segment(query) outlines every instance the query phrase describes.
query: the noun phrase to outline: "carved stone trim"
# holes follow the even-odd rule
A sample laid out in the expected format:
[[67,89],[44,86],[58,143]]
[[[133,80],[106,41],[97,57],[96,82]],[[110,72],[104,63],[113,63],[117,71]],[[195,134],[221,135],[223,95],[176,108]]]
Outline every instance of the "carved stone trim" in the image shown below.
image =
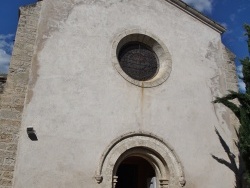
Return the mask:
[[159,180],[160,184],[160,188],[168,188],[169,182],[169,180],[165,179],[161,179]]
[[112,187],[115,188],[118,181],[118,176],[113,176],[113,180],[112,183],[113,181]]
[[[112,46],[112,52],[111,56],[113,65],[114,67],[123,78],[129,82],[137,86],[146,88],[158,86],[159,85],[166,81],[170,75],[172,68],[172,61],[171,56],[165,44],[156,36],[142,29],[133,29],[129,30],[125,30],[124,32],[118,34],[114,39]],[[151,48],[157,56],[158,60],[158,71],[154,77],[148,80],[144,81],[142,81],[136,80],[132,78],[125,73],[120,66],[118,59],[118,53],[122,46],[130,42],[139,42],[143,43]]]
[[169,182],[169,187],[181,187],[180,183],[180,179],[184,179],[184,171],[180,161],[172,148],[161,139],[154,135],[142,132],[137,133],[132,133],[126,134],[113,141],[108,147],[105,151],[101,157],[99,166],[96,172],[96,176],[103,176],[103,187],[107,187],[113,186],[114,182],[113,178],[119,165],[126,157],[131,156],[140,156],[147,160],[154,168],[156,172],[157,180],[163,180],[161,185],[165,188]]
[[95,178],[97,183],[100,184],[102,182],[103,178],[101,175],[96,175]]
[[186,183],[186,181],[184,177],[180,177],[179,180],[179,184],[180,182],[181,187],[184,187]]

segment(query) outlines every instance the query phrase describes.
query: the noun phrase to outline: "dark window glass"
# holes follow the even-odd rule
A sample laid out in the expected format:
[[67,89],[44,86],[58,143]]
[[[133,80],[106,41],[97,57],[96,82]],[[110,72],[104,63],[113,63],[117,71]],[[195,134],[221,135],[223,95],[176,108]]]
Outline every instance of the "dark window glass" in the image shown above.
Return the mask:
[[156,54],[146,45],[142,43],[138,42],[132,42],[134,43],[129,43],[122,47],[118,55],[118,59],[121,67],[124,72],[132,78],[136,80],[143,81],[145,81],[150,79],[154,77],[157,72],[158,66]]

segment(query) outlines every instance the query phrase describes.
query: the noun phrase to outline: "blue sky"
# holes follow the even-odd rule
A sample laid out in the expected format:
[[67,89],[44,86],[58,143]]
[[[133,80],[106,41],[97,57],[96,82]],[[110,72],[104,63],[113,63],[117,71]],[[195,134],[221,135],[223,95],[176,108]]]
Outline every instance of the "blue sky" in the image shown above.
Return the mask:
[[[201,12],[210,18],[226,27],[227,30],[222,36],[223,43],[238,57],[236,62],[238,73],[241,69],[238,59],[245,58],[248,54],[246,40],[244,36],[243,23],[250,23],[250,0],[183,0],[188,4]],[[17,26],[18,18],[18,7],[29,4],[37,2],[37,0],[1,0],[0,5],[0,73],[7,73],[12,50],[13,46],[13,42],[15,35]],[[239,83],[241,90],[244,90],[244,84],[240,80]]]

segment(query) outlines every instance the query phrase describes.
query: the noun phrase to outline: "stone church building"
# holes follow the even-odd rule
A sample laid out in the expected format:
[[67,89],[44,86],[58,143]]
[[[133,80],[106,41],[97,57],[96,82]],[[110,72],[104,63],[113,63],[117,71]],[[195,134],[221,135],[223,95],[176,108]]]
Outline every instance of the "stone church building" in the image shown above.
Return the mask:
[[[179,0],[44,0],[28,6],[21,7],[18,28],[9,72],[3,93],[1,94],[0,125],[0,163],[1,171],[0,188],[182,188],[234,188],[236,172],[220,162],[224,160],[230,163],[228,156],[234,156],[235,164],[238,164],[238,153],[233,141],[237,138],[234,132],[235,120],[231,112],[223,105],[211,103],[215,98],[226,94],[228,90],[237,90],[237,82],[234,63],[234,55],[225,48],[221,41],[221,34],[226,30],[221,26]],[[223,139],[230,151],[230,155],[226,153],[219,138]]]

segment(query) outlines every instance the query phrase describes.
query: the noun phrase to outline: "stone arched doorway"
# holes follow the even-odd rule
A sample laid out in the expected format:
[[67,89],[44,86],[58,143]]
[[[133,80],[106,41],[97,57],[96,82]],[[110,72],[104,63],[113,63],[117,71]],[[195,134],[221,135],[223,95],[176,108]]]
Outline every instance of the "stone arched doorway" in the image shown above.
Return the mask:
[[[131,180],[129,180],[132,185],[129,187],[134,188],[145,188],[145,187],[145,184],[147,188],[173,188],[183,187],[185,184],[184,174],[183,169],[179,160],[171,147],[168,145],[161,139],[154,135],[140,132],[141,133],[130,133],[122,136],[115,140],[108,146],[106,150],[103,154],[101,158],[100,163],[95,176],[97,183],[100,183],[102,188],[125,188],[121,181],[124,181],[124,175],[131,173],[130,175]],[[143,164],[145,167],[146,174],[140,173],[140,164]],[[150,182],[148,181],[152,181],[152,186],[150,187]],[[140,187],[142,184],[144,186]]]

